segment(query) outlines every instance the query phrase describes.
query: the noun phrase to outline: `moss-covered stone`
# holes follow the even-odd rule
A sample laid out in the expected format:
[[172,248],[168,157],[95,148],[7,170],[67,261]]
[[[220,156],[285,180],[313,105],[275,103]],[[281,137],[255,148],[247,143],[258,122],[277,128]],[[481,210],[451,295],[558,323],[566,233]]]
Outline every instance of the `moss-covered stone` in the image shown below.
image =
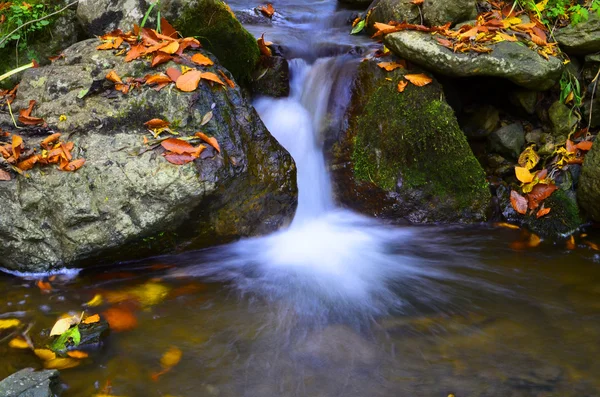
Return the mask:
[[[396,88],[406,71],[383,72],[374,62],[362,62],[359,67],[349,114],[349,126],[346,136],[332,148],[335,184],[341,201],[375,215],[406,218],[414,222],[464,222],[484,220],[490,201],[490,193],[482,168],[473,155],[449,105],[444,101],[440,85],[436,82],[424,87],[408,86],[402,94]],[[355,187],[350,189],[339,187],[349,183]],[[339,167],[345,163],[349,163],[350,167]]]
[[594,221],[600,222],[600,142],[597,137],[595,143],[594,143],[590,152],[586,155],[581,174],[577,191],[578,201],[581,206]]
[[185,7],[178,19],[174,21],[174,26],[185,36],[195,36],[200,40],[204,48],[216,55],[222,65],[228,69],[241,84],[251,81],[251,75],[260,57],[260,52],[255,39],[241,24],[236,18],[227,4],[219,0],[199,0],[190,3]]

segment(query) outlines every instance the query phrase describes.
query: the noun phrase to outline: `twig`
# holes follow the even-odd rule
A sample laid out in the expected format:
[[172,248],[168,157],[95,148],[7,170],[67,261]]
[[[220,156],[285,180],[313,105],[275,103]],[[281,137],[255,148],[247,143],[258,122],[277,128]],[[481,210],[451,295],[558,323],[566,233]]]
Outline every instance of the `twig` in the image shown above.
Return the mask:
[[79,1],[80,0],[76,0],[59,10],[42,17],[34,20],[29,21],[19,26],[9,33],[1,40],[0,41],[0,47],[16,32],[22,28],[33,23],[35,23],[51,17],[62,12],[68,8],[78,3]]
[[593,108],[593,102],[598,82],[598,78],[600,74],[600,66],[593,80],[594,84],[591,97],[590,100],[590,109],[589,111],[588,126],[587,125],[588,132],[591,125]]
[[18,126],[14,117],[11,106],[10,101],[7,100],[7,103],[10,115],[12,120],[15,127],[15,128],[19,129],[22,128]]

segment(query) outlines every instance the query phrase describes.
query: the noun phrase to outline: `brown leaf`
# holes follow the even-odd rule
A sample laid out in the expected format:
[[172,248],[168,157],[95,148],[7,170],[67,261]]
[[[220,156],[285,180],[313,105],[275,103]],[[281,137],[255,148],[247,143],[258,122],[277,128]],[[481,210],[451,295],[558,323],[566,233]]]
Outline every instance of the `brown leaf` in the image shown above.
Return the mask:
[[169,54],[159,51],[154,55],[154,56],[151,63],[151,66],[154,67],[161,64],[169,61],[173,59],[173,56]]
[[38,157],[37,155],[33,155],[27,159],[20,162],[16,164],[16,167],[23,171],[26,171],[32,169],[34,165],[38,162]]
[[573,235],[572,234],[566,242],[566,247],[568,250],[572,250],[576,249],[576,245],[575,240]]
[[541,208],[536,214],[536,218],[540,218],[548,214],[551,210],[551,208]]
[[109,324],[111,331],[118,332],[126,331],[131,330],[137,327],[138,323],[137,319],[134,314],[130,311],[124,308],[116,307],[111,308],[103,312],[103,316]]
[[404,92],[404,91],[408,84],[408,82],[404,81],[400,80],[397,87],[398,92]]
[[392,71],[399,68],[405,68],[405,63],[403,62],[399,63],[395,62],[381,62],[377,64],[377,66],[387,71]]
[[150,129],[156,129],[168,127],[170,124],[170,122],[161,119],[155,118],[144,123],[144,127],[145,126]]
[[201,79],[208,80],[219,84],[223,86],[225,86],[225,83],[215,74],[211,72],[204,72],[200,74]]
[[173,82],[176,82],[178,79],[182,74],[181,70],[177,68],[171,67],[166,69],[165,73],[170,77]]
[[196,53],[191,57],[191,61],[199,65],[204,66],[209,66],[214,65],[214,63],[211,59],[204,55],[200,53]]
[[415,5],[420,5],[424,3],[424,0],[412,0],[411,3]]
[[168,151],[172,152],[176,154],[190,154],[195,155],[198,151],[198,149],[189,143],[183,140],[176,138],[169,138],[161,142],[161,146],[165,148]]
[[272,4],[270,3],[269,3],[265,6],[263,6],[259,7],[259,11],[265,16],[269,18],[272,18],[273,14],[274,14],[275,10]]
[[161,18],[161,21],[160,25],[162,34],[163,34],[169,37],[176,38],[177,38],[177,32],[173,27],[165,18]]
[[531,192],[527,194],[527,198],[528,204],[529,209],[536,209],[540,205],[542,201],[549,197],[552,193],[558,189],[557,185],[551,184],[538,184],[534,186]]
[[195,136],[200,138],[205,142],[212,146],[214,148],[220,153],[220,147],[215,137],[209,137],[205,134],[202,132],[197,132],[196,131]]
[[583,142],[579,142],[576,146],[576,148],[583,151],[587,151],[591,150],[593,143],[592,141],[581,141]]
[[187,92],[192,92],[197,88],[200,81],[202,77],[202,72],[194,69],[187,72],[187,73],[180,75],[177,79],[176,83],[176,87],[182,91]]
[[61,135],[61,133],[55,133],[45,138],[40,144],[41,147],[45,149],[49,149],[57,142]]
[[412,83],[417,86],[424,86],[429,84],[433,81],[431,78],[424,74],[408,74],[404,76],[404,78]]
[[10,181],[12,179],[10,174],[7,172],[1,169],[0,170],[0,181]]
[[527,210],[527,199],[519,194],[519,193],[513,190],[512,189],[510,199],[512,206],[515,210],[516,211],[521,214],[526,214]]
[[168,153],[164,155],[165,159],[169,162],[176,165],[183,165],[195,160],[196,157],[188,153],[184,154],[183,154]]
[[229,79],[225,73],[221,70],[219,70],[219,73],[223,78],[228,86],[231,88],[235,88],[235,84],[233,80]]

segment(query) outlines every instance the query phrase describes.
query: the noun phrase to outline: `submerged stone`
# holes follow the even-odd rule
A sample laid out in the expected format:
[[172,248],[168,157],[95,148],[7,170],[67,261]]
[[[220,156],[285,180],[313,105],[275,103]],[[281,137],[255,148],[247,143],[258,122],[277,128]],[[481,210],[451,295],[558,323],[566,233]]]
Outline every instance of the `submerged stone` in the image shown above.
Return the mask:
[[25,368],[15,373],[0,381],[0,395],[4,397],[54,397],[58,395],[59,372],[56,370],[46,370],[36,371],[32,368]]
[[327,151],[332,163],[332,173],[336,197],[342,204],[367,214],[396,220],[405,219],[415,223],[434,222],[475,222],[485,220],[491,197],[483,170],[473,155],[450,107],[443,99],[441,86],[435,81],[427,86],[419,87],[409,84],[401,94],[397,90],[397,85],[407,71],[399,69],[386,73],[372,61],[365,61],[360,64],[354,84],[351,104],[347,116],[348,128]]

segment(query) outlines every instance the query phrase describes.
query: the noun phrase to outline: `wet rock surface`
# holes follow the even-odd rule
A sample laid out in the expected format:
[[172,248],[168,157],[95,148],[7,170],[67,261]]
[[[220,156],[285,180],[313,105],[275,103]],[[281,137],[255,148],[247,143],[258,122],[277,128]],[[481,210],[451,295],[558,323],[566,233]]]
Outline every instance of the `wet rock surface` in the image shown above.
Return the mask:
[[31,368],[25,368],[11,375],[0,382],[0,395],[4,397],[54,397],[58,395],[58,380],[59,372],[55,370],[46,370],[36,371]]

